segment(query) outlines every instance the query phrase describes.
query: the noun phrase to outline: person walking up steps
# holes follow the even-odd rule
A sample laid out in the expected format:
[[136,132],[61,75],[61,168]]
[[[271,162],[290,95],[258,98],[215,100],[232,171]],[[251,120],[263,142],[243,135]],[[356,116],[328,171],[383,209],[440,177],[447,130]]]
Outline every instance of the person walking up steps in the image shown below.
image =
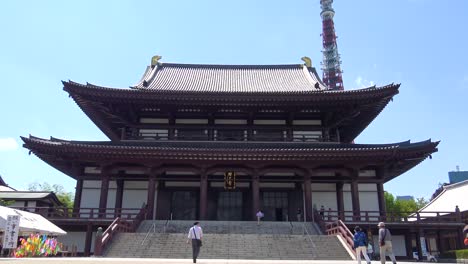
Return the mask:
[[393,263],[393,264],[397,264],[396,259],[392,249],[392,239],[391,234],[389,230],[385,228],[385,223],[381,221],[378,225],[379,229],[379,238],[380,254],[380,258],[381,264],[385,264],[386,260],[386,254],[388,253],[389,256]]
[[199,224],[199,222],[195,222],[191,228],[189,229],[187,243],[187,245],[191,239],[192,247],[193,259],[193,263],[195,263],[200,251],[200,247],[202,246],[202,240],[203,234],[202,229]]
[[370,264],[371,262],[367,254],[367,243],[368,243],[367,239],[367,235],[363,232],[359,226],[356,226],[354,230],[355,231],[354,238],[354,248],[356,251],[356,253],[358,264],[361,264],[361,254],[362,254],[367,262],[367,264]]

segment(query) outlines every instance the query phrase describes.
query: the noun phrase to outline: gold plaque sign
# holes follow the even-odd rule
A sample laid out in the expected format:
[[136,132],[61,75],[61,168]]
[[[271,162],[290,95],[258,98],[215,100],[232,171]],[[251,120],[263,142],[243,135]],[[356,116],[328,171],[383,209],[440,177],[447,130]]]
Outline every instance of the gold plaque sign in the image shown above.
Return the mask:
[[236,176],[235,172],[231,171],[226,171],[224,175],[224,188],[227,190],[234,190],[236,187],[236,182],[235,178]]

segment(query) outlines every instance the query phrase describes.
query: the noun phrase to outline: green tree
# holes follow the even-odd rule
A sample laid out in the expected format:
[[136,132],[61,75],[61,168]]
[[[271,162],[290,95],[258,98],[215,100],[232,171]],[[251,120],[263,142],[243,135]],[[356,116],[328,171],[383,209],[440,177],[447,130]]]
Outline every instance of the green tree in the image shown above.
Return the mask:
[[406,217],[417,211],[423,207],[428,203],[428,201],[422,197],[420,198],[416,198],[416,200],[412,199],[408,200],[397,200],[391,193],[385,192],[384,194],[386,205],[387,212],[397,217]]
[[0,204],[1,206],[5,206],[7,207],[15,203],[15,202],[14,200],[6,201],[2,199],[0,199]]
[[30,184],[29,183],[28,190],[33,191],[37,191],[54,192],[57,197],[62,204],[66,207],[69,208],[73,208],[74,203],[73,198],[73,193],[71,192],[67,192],[63,186],[59,184],[55,184],[51,185],[50,184],[46,182],[42,183],[43,184],[36,182]]

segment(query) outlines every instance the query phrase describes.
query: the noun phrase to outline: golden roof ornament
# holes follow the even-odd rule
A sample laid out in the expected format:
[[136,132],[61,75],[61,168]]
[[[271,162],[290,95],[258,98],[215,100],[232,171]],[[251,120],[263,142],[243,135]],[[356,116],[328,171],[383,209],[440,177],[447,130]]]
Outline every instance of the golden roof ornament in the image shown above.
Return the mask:
[[162,57],[163,56],[157,55],[156,55],[152,57],[151,62],[151,66],[153,66],[157,65],[159,61]]
[[312,62],[310,58],[306,56],[302,57],[301,60],[303,60],[305,62],[305,66],[308,68],[311,68],[312,66]]

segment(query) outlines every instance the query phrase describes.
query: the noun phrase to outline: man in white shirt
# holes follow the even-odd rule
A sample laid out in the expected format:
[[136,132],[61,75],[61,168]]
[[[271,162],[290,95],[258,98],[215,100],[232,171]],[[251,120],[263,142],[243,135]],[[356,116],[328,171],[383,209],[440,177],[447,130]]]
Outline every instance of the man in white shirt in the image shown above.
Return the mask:
[[202,246],[202,242],[203,233],[202,229],[199,224],[199,222],[195,222],[191,228],[189,229],[187,242],[188,244],[191,239],[192,243],[193,263],[196,263],[196,260],[199,254],[200,248]]

